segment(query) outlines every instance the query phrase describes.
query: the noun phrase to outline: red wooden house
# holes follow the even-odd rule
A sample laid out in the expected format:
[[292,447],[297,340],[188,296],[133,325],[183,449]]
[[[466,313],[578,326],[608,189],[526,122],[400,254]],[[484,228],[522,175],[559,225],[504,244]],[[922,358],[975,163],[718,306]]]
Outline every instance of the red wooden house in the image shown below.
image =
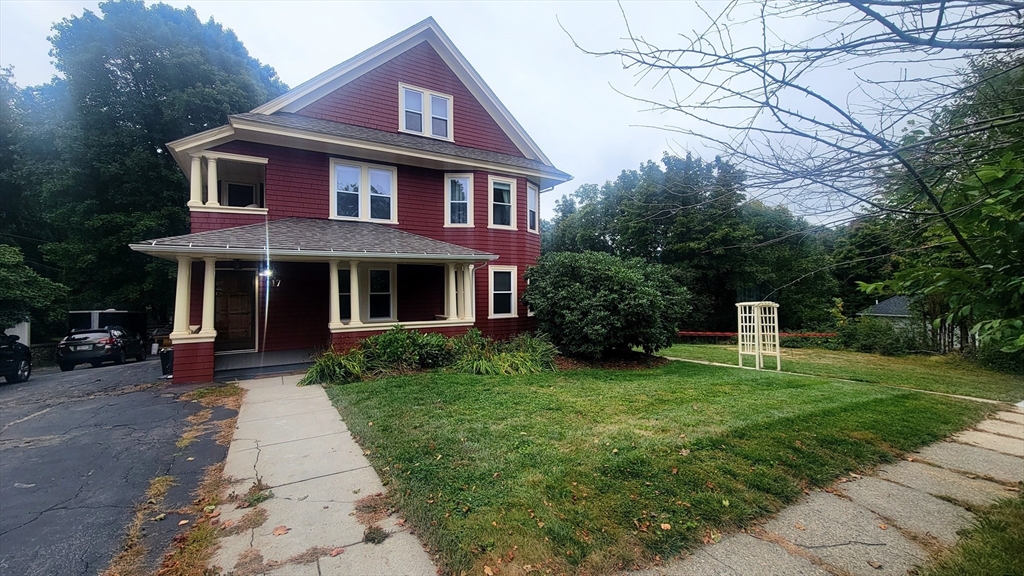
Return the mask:
[[496,338],[535,327],[519,297],[525,287],[524,272],[540,253],[539,193],[572,178],[555,168],[435,22],[429,18],[249,112],[230,116],[226,125],[170,143],[168,147],[190,181],[191,234],[130,245],[134,250],[178,262],[173,334],[175,382],[210,382],[216,370],[304,362],[316,349],[350,347],[361,338],[397,325],[454,335],[475,327]]

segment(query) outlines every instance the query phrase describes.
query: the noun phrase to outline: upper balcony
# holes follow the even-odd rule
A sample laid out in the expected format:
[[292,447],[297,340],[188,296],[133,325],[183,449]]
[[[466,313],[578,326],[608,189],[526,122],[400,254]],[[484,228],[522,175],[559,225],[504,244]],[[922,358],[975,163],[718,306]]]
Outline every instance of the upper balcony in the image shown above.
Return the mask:
[[192,212],[206,212],[252,214],[267,214],[265,195],[266,167],[269,159],[206,150],[191,155],[190,186],[190,198],[187,204]]

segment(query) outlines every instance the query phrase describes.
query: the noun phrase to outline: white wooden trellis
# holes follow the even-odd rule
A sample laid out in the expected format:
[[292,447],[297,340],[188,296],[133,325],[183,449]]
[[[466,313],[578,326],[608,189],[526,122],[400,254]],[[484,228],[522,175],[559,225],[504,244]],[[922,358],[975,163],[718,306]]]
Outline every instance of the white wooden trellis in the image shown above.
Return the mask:
[[763,301],[759,302],[745,302],[737,303],[738,323],[738,342],[739,364],[742,368],[744,355],[754,356],[756,369],[764,369],[764,356],[774,356],[776,361],[776,370],[781,370],[781,352],[779,344],[778,317],[777,309],[779,305],[773,302]]

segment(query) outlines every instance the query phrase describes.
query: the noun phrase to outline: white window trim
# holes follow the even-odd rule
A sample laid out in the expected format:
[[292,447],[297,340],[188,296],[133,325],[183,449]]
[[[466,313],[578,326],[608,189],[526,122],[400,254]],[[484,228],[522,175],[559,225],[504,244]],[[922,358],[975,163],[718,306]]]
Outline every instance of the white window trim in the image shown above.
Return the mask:
[[[329,163],[330,179],[330,188],[329,192],[330,198],[329,219],[353,221],[362,221],[389,224],[398,224],[398,198],[397,167],[393,166],[358,162],[335,158],[331,158]],[[335,168],[338,165],[360,168],[359,217],[351,217],[337,216],[336,173]],[[370,168],[391,172],[391,220],[370,219],[370,195],[369,172]]]
[[[528,231],[535,234],[540,234],[540,197],[539,186],[534,185],[533,183],[527,182],[527,203],[526,222]],[[529,213],[529,202],[530,198],[535,198],[536,214],[536,228],[530,228]]]
[[[361,315],[363,319],[363,324],[390,323],[397,322],[397,306],[398,302],[397,287],[397,264],[387,264],[367,263],[366,267],[360,266],[360,282],[363,284],[360,287],[360,297]],[[391,303],[391,315],[386,318],[370,318],[370,272],[373,270],[389,270]]]
[[[437,92],[416,86],[403,83],[399,83],[399,131],[445,141],[454,141],[454,99],[452,95]],[[419,92],[423,95],[422,112],[422,122],[423,130],[419,132],[407,129],[405,123],[405,89]],[[432,132],[432,114],[430,96],[446,99],[448,103],[448,133],[447,137],[434,136]]]
[[[489,175],[488,178],[487,197],[488,215],[488,228],[515,231],[517,230],[517,179],[511,178]],[[494,216],[493,185],[497,182],[510,184],[510,189],[511,213],[509,226],[494,224]]]
[[[488,269],[488,319],[511,318],[518,318],[518,281],[517,266],[507,266],[491,265]],[[512,312],[508,314],[494,314],[494,272],[511,272],[511,306]]]
[[[474,228],[474,177],[472,173],[446,173],[444,180],[445,215],[444,216],[444,226],[452,228]],[[451,223],[451,198],[450,183],[452,179],[465,178],[469,180],[467,195],[467,223]]]

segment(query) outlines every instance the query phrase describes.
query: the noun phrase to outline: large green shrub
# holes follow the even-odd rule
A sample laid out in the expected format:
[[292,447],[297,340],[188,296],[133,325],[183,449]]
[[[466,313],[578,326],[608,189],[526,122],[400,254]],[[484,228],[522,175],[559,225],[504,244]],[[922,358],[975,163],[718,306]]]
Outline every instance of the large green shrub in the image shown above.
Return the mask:
[[530,283],[522,299],[536,316],[541,331],[548,334],[562,352],[569,355],[598,358],[613,352],[642,348],[647,354],[671,345],[680,323],[689,311],[689,293],[670,277],[667,269],[657,264],[649,264],[638,258],[625,260],[608,254],[594,252],[546,254],[525,274]]

